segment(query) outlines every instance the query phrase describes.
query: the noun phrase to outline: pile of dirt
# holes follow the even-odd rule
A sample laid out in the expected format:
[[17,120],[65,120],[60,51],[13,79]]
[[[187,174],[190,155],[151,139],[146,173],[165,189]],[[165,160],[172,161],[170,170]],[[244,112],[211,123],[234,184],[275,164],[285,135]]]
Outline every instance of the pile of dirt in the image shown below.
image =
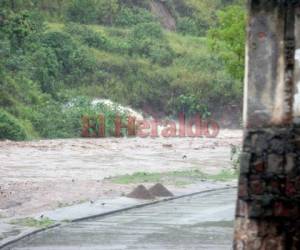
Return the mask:
[[140,199],[150,200],[155,198],[146,188],[145,186],[141,185],[139,185],[139,186],[135,188],[132,192],[127,195],[127,197],[131,198]]
[[161,197],[169,197],[174,196],[167,188],[162,185],[163,184],[157,183],[159,184],[156,184],[149,189],[150,194],[154,196]]

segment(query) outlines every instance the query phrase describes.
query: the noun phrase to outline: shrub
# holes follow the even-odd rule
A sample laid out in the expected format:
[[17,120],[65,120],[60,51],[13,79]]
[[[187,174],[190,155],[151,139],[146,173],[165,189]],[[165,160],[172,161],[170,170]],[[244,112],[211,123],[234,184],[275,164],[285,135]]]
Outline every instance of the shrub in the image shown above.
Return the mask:
[[207,105],[200,103],[199,99],[195,96],[193,95],[180,95],[177,99],[176,108],[177,112],[182,112],[186,114],[187,116],[191,116],[196,114],[200,114],[205,118],[211,115],[209,111]]
[[149,4],[149,0],[122,0],[122,5],[126,5],[125,6],[133,8],[133,7],[146,8],[148,9],[150,7]]
[[167,66],[167,65],[171,64],[175,55],[172,49],[169,47],[168,42],[164,35],[164,34],[160,25],[156,23],[147,23],[145,24],[139,24],[133,29],[131,38],[129,42],[130,44],[130,50],[129,50],[131,54],[135,53],[151,58],[152,62],[157,63],[163,66]]
[[89,28],[88,27],[74,24],[68,24],[65,29],[67,32],[74,36],[77,36],[82,42],[86,44],[90,47],[92,47],[100,49],[105,49],[108,47],[108,43],[109,43],[108,39],[104,34],[100,32],[96,32]]
[[84,77],[88,76],[96,71],[96,61],[94,56],[92,52],[78,45],[67,33],[61,32],[50,32],[46,33],[42,39],[42,43],[43,43],[45,47],[50,47],[54,52],[58,61],[60,70],[60,79],[58,79],[70,84],[77,85],[82,82]]
[[139,40],[130,40],[130,47],[129,51],[131,55],[134,54],[138,54],[144,56],[148,56],[150,54],[151,46],[156,43],[152,40],[148,38],[138,41]]
[[110,42],[107,50],[113,52],[119,53],[123,55],[129,54],[128,53],[130,48],[130,44],[126,41],[111,40]]
[[117,15],[119,9],[119,5],[118,0],[73,0],[67,8],[66,15],[68,20],[73,22],[77,22],[85,24],[92,23],[107,24],[112,25]]
[[66,13],[66,15],[67,19],[73,22],[84,23],[84,24],[91,23],[95,23],[97,19],[97,12],[99,8],[99,7],[96,0],[83,0],[85,1],[79,0],[74,0],[72,1],[71,1],[67,8]]
[[155,45],[157,46],[152,46],[150,47],[149,58],[153,61],[151,62],[159,64],[162,66],[167,66],[171,64],[172,64],[175,54],[173,50],[169,47],[164,45]]
[[144,9],[134,7],[132,8],[122,7],[116,19],[116,25],[123,26],[130,26],[137,25],[142,23],[146,23],[153,22],[154,20],[154,18],[150,12]]
[[19,50],[23,48],[27,40],[33,36],[35,37],[44,29],[42,16],[34,12],[22,11],[18,13],[13,13],[4,18],[6,19],[1,28],[5,30],[8,35],[10,41],[10,45],[13,52],[14,51]]
[[160,24],[155,22],[150,22],[152,23],[144,23],[140,24],[135,27],[134,28],[132,34],[132,38],[138,41],[148,38],[155,40],[155,39],[160,40],[162,40],[164,37],[162,28]]
[[[82,116],[96,117],[100,114],[104,114],[106,121],[107,135],[113,135],[114,129],[114,120],[118,112],[116,108],[105,105],[100,103],[95,105],[92,104],[91,99],[83,96],[79,96],[68,101],[67,103],[63,104],[54,101],[50,101],[39,107],[38,106],[38,111],[32,118],[32,122],[35,128],[43,138],[65,138],[80,137],[82,128]],[[119,114],[124,117],[125,113]]]
[[42,38],[42,42],[45,47],[47,47],[51,48],[54,52],[62,69],[62,73],[68,73],[70,70],[73,64],[71,60],[72,56],[72,55],[77,49],[77,47],[75,43],[69,35],[65,33],[61,32],[50,32],[45,34]]
[[33,65],[35,66],[32,74],[33,79],[37,81],[40,85],[42,91],[47,93],[54,94],[58,90],[60,86],[60,82],[57,79],[59,78],[60,70],[60,66],[58,61],[56,55],[52,49],[48,48],[44,48],[42,47],[33,54],[32,59]]
[[177,31],[185,35],[189,34],[192,35],[199,35],[199,33],[196,22],[192,19],[188,17],[181,17],[183,18],[179,18],[177,22]]
[[107,37],[99,32],[93,32],[93,31],[89,29],[85,29],[85,30],[82,34],[82,38],[83,42],[87,44],[88,46],[97,48],[102,49],[108,48],[107,47],[108,41]]
[[0,109],[0,139],[20,140],[24,140],[27,139],[27,134],[25,129],[19,120],[17,119],[13,116],[2,109]]
[[98,23],[106,25],[112,25],[114,24],[119,11],[119,0],[98,0],[99,7]]

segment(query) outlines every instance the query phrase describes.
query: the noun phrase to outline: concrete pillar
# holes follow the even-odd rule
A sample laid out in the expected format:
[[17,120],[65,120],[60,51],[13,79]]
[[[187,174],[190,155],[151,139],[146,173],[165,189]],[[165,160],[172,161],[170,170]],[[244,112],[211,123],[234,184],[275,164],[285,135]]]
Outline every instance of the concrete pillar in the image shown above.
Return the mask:
[[249,12],[246,63],[244,114],[244,140],[242,153],[236,216],[234,249],[245,249],[249,250],[262,249],[300,249],[300,124],[300,95],[298,91],[300,88],[300,0],[249,0],[248,4]]

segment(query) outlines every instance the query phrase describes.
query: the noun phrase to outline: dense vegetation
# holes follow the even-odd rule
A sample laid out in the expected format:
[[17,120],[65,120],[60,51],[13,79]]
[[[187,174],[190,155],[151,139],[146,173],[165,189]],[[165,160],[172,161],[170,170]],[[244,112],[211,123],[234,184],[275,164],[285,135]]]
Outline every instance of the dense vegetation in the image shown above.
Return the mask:
[[245,10],[240,0],[169,0],[162,2],[156,0],[176,21],[176,31],[165,30],[163,21],[157,17],[151,5],[152,1],[143,0],[0,0],[0,138],[21,140],[41,137],[45,138],[72,137],[80,135],[80,119],[83,114],[96,114],[100,112],[111,117],[116,111],[103,105],[92,106],[90,101],[94,98],[106,98],[125,105],[129,105],[140,110],[172,116],[183,110],[189,115],[200,111],[203,115],[220,114],[234,106],[240,106],[242,93],[242,80],[243,74]]

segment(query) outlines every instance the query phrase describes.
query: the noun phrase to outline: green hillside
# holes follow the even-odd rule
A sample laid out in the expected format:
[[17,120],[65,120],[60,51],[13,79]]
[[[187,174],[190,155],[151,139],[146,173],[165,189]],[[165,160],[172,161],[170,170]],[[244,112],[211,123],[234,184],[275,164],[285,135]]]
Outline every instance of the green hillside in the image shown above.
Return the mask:
[[174,116],[183,110],[188,116],[199,112],[204,116],[211,116],[221,119],[225,112],[229,118],[233,114],[232,125],[238,123],[241,108],[244,41],[245,9],[239,1],[205,0],[173,0],[162,1],[114,0],[52,0],[37,1],[33,0],[2,0],[0,6],[0,138],[15,139],[19,140],[35,138],[59,138],[80,136],[80,115],[104,113],[111,118],[115,111],[103,105],[91,106],[89,101],[94,98],[105,98],[134,108],[149,114],[157,114],[161,116]]

